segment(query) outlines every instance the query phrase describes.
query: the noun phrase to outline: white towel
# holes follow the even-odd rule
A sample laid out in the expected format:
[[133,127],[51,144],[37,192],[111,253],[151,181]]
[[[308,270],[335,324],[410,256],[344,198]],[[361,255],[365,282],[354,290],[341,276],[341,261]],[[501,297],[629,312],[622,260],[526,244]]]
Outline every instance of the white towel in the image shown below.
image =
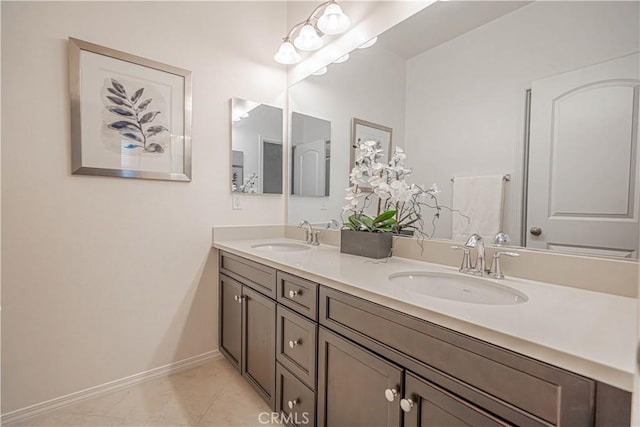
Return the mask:
[[456,241],[465,241],[471,234],[476,233],[480,235],[488,242],[493,243],[496,234],[502,230],[502,211],[504,192],[503,175],[495,175],[493,176],[455,177],[453,187],[453,209],[459,211],[470,218],[470,222],[464,217],[454,211],[452,222],[452,238]]

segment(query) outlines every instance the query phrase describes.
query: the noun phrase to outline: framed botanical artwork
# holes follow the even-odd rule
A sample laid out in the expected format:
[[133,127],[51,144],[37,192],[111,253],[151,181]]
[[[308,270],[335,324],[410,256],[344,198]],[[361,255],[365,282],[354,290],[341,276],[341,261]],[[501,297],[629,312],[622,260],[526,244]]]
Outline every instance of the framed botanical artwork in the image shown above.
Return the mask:
[[77,174],[180,181],[191,181],[191,72],[175,67],[69,37],[69,58],[71,117],[72,173]]
[[[377,145],[382,151],[382,157],[378,160],[382,163],[387,163],[391,157],[392,143],[392,128],[363,120],[357,118],[353,118],[352,123],[350,157],[350,166],[349,173],[354,166],[357,153],[358,147],[361,142],[368,141],[375,141]],[[361,191],[370,191],[370,188],[360,186]]]

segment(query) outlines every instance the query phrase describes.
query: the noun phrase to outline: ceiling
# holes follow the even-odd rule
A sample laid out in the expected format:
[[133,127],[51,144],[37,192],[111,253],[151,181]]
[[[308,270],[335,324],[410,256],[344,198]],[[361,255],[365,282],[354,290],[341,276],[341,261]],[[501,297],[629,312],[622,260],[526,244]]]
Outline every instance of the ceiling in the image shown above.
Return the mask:
[[507,14],[532,2],[528,1],[437,1],[379,36],[378,43],[406,59],[410,58]]

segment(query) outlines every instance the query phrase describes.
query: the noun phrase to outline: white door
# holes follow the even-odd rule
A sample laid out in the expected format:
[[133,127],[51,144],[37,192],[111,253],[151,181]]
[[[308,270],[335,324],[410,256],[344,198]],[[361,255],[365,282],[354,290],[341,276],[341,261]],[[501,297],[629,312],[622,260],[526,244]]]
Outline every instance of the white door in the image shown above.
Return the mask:
[[635,54],[537,81],[532,84],[526,246],[587,254],[637,258],[639,237],[638,216],[639,199],[638,168],[638,99],[640,55]]
[[326,144],[323,138],[314,141],[297,145],[294,148],[293,160],[294,170],[293,194],[301,196],[325,196],[325,183],[326,166],[325,156]]

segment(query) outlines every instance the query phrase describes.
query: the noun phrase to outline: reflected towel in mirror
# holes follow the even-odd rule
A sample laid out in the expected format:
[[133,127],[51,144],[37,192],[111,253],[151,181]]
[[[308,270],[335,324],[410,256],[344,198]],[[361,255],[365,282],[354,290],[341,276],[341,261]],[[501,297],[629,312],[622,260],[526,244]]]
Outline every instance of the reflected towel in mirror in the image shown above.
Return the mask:
[[504,189],[504,175],[492,175],[488,176],[456,177],[453,181],[453,209],[459,211],[470,218],[470,222],[464,217],[460,215],[453,215],[452,224],[452,239],[458,241],[465,241],[469,235],[476,233],[480,235],[488,242],[493,242],[495,235],[502,230]]

